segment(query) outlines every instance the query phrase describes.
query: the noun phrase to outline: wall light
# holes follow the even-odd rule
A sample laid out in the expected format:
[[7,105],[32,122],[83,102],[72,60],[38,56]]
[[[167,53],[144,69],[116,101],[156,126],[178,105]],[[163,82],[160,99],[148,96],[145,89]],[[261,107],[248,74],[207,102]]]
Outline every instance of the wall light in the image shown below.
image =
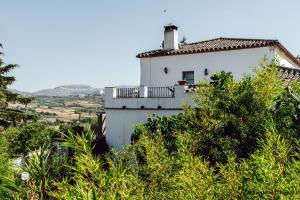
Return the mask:
[[205,76],[209,75],[208,74],[208,70],[209,69],[205,68],[204,73]]
[[166,66],[164,69],[164,73],[167,74],[168,72],[168,68]]

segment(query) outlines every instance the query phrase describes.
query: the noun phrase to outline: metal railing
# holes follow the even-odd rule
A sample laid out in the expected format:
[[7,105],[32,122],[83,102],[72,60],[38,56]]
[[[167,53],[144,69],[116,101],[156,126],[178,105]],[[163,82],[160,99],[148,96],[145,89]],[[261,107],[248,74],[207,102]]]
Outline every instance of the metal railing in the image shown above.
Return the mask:
[[168,87],[148,87],[148,98],[174,98],[175,96],[175,90],[174,86],[170,86]]
[[174,86],[171,86],[167,87],[142,87],[122,88],[116,88],[116,97],[114,98],[174,98],[175,96],[175,90]]
[[139,98],[140,96],[140,88],[138,87],[134,87],[132,88],[117,88],[117,92],[116,97],[119,98]]

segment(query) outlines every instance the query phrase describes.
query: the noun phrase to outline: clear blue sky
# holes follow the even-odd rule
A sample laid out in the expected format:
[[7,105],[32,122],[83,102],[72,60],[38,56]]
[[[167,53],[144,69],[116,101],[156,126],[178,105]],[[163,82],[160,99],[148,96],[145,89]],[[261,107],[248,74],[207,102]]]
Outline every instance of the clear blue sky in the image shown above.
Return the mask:
[[36,0],[0,0],[0,42],[4,45],[5,61],[9,63],[16,63],[21,66],[13,72],[17,80],[13,87],[20,90],[33,91],[65,84],[88,84],[95,87],[99,87],[119,85],[139,85],[139,61],[135,57],[138,52],[159,48],[163,38],[163,30],[162,26],[170,22],[176,23],[179,27],[180,39],[184,34],[189,42],[197,41],[219,37],[237,37],[278,39],[294,54],[300,54],[300,27],[299,23],[300,15],[300,0],[294,0],[194,0],[109,0],[50,0],[46,1]]

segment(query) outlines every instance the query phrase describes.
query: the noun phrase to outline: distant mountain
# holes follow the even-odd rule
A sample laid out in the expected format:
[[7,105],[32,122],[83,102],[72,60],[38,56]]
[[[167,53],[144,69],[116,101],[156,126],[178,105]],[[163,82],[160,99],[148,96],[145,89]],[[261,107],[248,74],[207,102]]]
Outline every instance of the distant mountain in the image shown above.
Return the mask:
[[30,93],[28,92],[24,92],[15,90],[11,90],[22,95],[27,96],[71,96],[83,96],[99,94],[103,93],[103,89],[98,88],[94,88],[88,85],[62,85],[64,86],[59,86],[52,89],[45,89]]
[[21,91],[13,89],[8,89],[11,91],[15,93],[19,94],[23,96],[32,96],[32,93],[23,91]]

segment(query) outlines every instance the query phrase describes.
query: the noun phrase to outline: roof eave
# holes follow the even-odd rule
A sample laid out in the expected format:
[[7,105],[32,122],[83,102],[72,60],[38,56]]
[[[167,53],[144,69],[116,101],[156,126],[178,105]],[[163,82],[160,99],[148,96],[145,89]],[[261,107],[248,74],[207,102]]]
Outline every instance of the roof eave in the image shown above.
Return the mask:
[[256,46],[250,47],[240,47],[234,48],[222,49],[218,49],[202,51],[194,51],[184,52],[176,53],[176,52],[169,54],[166,53],[169,51],[163,51],[158,54],[152,55],[142,55],[146,53],[141,53],[136,56],[136,58],[148,58],[155,57],[170,56],[181,55],[192,54],[209,53],[213,52],[228,51],[238,50],[245,49],[250,49],[259,48],[275,46],[278,44],[271,45],[267,44],[267,45]]
[[294,55],[287,50],[281,43],[279,43],[274,46],[276,47],[281,51],[284,53],[285,53],[285,55],[293,61],[299,68],[300,70],[300,61],[298,60],[297,59]]

